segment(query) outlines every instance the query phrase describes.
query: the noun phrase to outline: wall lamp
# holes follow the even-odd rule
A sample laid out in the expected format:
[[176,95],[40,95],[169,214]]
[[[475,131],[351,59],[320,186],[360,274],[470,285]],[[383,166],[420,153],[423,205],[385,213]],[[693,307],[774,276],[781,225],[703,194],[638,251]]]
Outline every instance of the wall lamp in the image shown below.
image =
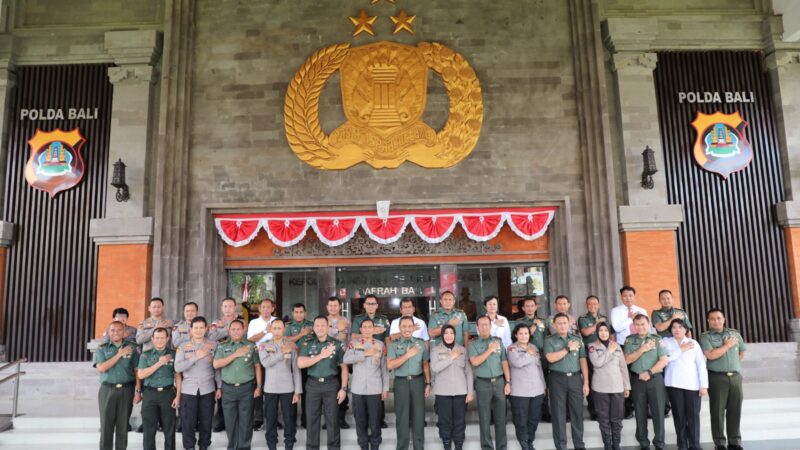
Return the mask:
[[121,160],[121,158],[113,164],[114,168],[111,185],[117,189],[116,196],[116,200],[119,202],[127,202],[130,198],[129,191],[126,182],[125,170],[126,166]]
[[654,189],[654,182],[652,176],[658,172],[655,159],[654,152],[648,145],[642,153],[643,159],[643,168],[641,186],[645,189]]

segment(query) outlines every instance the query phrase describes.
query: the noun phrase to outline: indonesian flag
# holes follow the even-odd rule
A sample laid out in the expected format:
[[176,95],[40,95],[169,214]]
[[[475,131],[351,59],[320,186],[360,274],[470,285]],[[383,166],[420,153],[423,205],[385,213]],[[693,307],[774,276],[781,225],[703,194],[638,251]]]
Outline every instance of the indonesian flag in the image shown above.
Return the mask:
[[249,276],[246,276],[244,282],[242,286],[242,300],[244,304],[245,302],[246,304],[249,293]]

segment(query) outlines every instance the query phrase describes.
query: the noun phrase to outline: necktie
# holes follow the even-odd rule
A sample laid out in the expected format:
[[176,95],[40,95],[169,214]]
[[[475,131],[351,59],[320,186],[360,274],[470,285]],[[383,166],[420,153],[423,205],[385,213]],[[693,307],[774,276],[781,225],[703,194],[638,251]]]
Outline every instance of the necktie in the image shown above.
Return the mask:
[[[632,321],[629,327],[629,331],[631,335],[636,334],[636,330],[634,325]],[[632,307],[628,307],[628,312],[629,316],[632,311]]]

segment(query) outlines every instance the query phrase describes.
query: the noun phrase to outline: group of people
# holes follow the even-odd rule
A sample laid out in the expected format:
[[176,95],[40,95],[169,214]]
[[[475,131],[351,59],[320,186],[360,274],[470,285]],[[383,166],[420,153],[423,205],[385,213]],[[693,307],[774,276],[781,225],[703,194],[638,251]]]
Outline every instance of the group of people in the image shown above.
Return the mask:
[[363,312],[350,321],[341,314],[341,299],[332,296],[327,303],[327,313],[308,321],[304,304],[293,305],[291,322],[273,317],[274,301],[265,298],[259,306],[259,317],[246,324],[236,316],[236,301],[227,297],[221,304],[222,317],[211,323],[199,315],[196,303],[185,304],[183,321],[175,323],[163,317],[164,301],[156,297],[149,302],[149,317],[136,329],[126,324],[127,311],[118,311],[95,355],[95,366],[100,373],[101,449],[124,448],[132,406],[141,401],[145,449],[155,449],[156,430],[163,429],[166,449],[175,449],[176,408],[180,417],[183,449],[209,448],[215,408],[228,436],[228,449],[249,449],[255,422],[265,422],[267,447],[277,449],[279,418],[282,422],[284,448],[291,449],[296,441],[298,407],[301,403],[308,449],[319,449],[321,421],[324,415],[328,449],[341,448],[340,427],[348,427],[343,414],[351,402],[360,449],[378,449],[385,424],[383,403],[389,395],[391,377],[399,449],[424,448],[425,400],[433,396],[439,436],[445,449],[462,449],[465,439],[467,405],[476,400],[482,449],[506,449],[506,409],[509,401],[516,438],[523,450],[531,450],[543,414],[552,420],[554,445],[560,450],[567,447],[566,423],[570,422],[574,448],[583,449],[583,399],[588,397],[590,414],[598,421],[605,449],[620,449],[622,422],[630,410],[636,415],[636,438],[641,448],[650,448],[648,413],[652,418],[655,449],[665,448],[664,423],[667,407],[671,405],[679,449],[699,449],[700,405],[702,396],[709,395],[714,449],[741,450],[739,424],[742,402],[740,364],[746,345],[737,330],[726,328],[723,312],[716,308],[707,312],[708,329],[696,341],[692,337],[693,328],[684,311],[672,306],[672,294],[665,289],[658,295],[662,307],[650,315],[635,303],[635,289],[626,285],[620,291],[621,304],[603,316],[597,296],[586,298],[586,315],[574,318],[568,297],[560,296],[555,299],[556,313],[546,319],[538,317],[535,297],[520,301],[521,316],[513,322],[500,315],[497,296],[484,299],[485,314],[477,317],[477,337],[470,336],[468,319],[452,292],[444,291],[427,324],[416,316],[412,299],[401,301],[401,317],[393,321],[378,312],[378,298],[370,295],[363,299]]

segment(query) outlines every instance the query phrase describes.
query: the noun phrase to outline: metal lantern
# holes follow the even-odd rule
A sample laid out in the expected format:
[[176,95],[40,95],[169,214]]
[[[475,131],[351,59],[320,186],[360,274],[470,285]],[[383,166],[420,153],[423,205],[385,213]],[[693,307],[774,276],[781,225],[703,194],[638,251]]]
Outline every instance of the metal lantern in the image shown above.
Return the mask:
[[653,175],[658,172],[655,159],[655,152],[647,145],[642,153],[643,159],[643,168],[641,185],[645,189],[654,189]]
[[114,168],[111,184],[113,187],[117,188],[116,199],[119,202],[123,202],[128,201],[130,197],[127,183],[126,182],[125,170],[126,166],[120,159],[113,164]]

